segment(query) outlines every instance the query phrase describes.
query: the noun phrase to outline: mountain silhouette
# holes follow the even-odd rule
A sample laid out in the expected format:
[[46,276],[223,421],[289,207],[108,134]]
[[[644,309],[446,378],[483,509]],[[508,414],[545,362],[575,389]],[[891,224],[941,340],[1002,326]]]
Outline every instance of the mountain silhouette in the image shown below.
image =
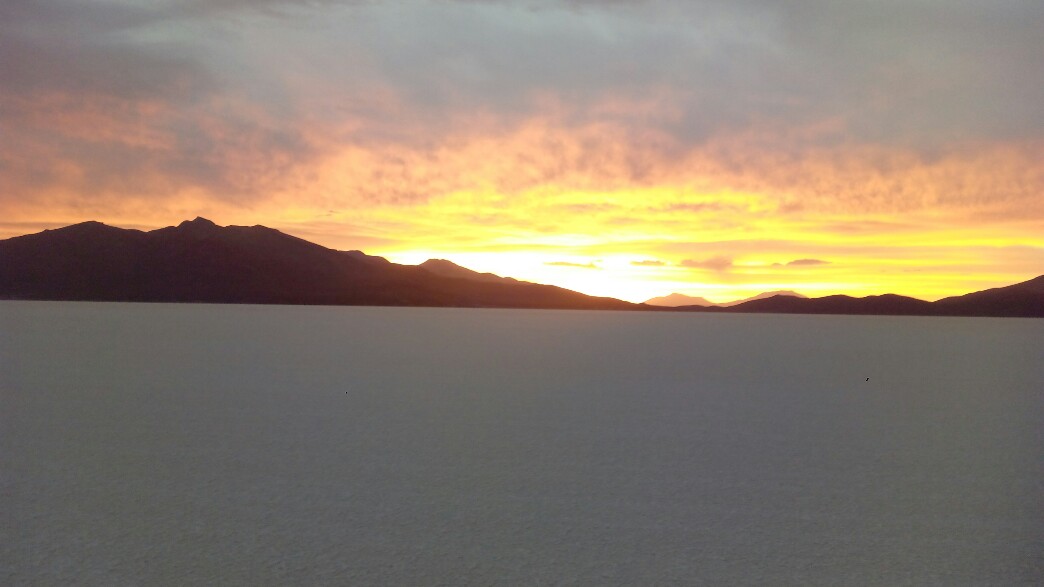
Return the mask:
[[751,301],[776,296],[793,296],[802,298],[806,297],[796,292],[788,290],[780,290],[776,291],[766,292],[747,298],[728,302],[718,303],[712,302],[702,297],[689,296],[684,294],[677,293],[673,293],[667,296],[651,298],[643,303],[648,305],[670,307],[695,306],[708,307],[708,306],[731,307]]
[[770,298],[777,296],[803,298],[807,297],[791,290],[777,290],[779,291],[764,292],[748,298],[717,304],[716,305],[723,307],[730,307],[761,299]]
[[0,297],[11,299],[103,301],[429,306],[580,309],[633,309],[641,306],[610,298],[594,297],[553,286],[511,281],[490,282],[439,275],[419,266],[400,265],[356,251],[335,251],[263,226],[218,226],[204,217],[149,232],[116,228],[93,221],[0,241]]
[[940,299],[934,304],[940,315],[967,316],[1028,317],[1044,317],[1044,274],[1030,280],[1016,284],[967,294]]
[[859,298],[845,295],[834,295],[817,298],[806,298],[787,295],[780,295],[756,299],[721,309],[727,312],[758,312],[781,313],[873,315],[933,315],[933,304],[929,302],[909,297],[892,294],[884,294]]
[[698,297],[677,293],[672,293],[666,296],[655,297],[645,301],[644,304],[655,306],[669,307],[692,306],[709,306],[714,305],[714,303],[702,297]]
[[519,281],[509,277],[502,277],[489,273],[481,273],[460,266],[450,261],[442,259],[429,259],[418,266],[436,275],[447,277],[463,279],[491,283],[520,283]]
[[445,260],[433,259],[417,266],[401,265],[358,251],[336,251],[263,226],[219,226],[203,217],[149,232],[117,228],[93,221],[0,241],[0,299],[76,301],[187,302],[228,303],[419,306],[686,311],[700,312],[1018,317],[1044,317],[1044,275],[1024,282],[930,302],[892,294],[856,298],[842,295],[806,299],[791,292],[768,292],[749,300],[715,306],[693,305],[671,308],[631,303],[607,297],[595,297],[553,286],[525,282],[467,269]]
[[703,312],[749,313],[874,315],[997,317],[1044,317],[1044,275],[1031,280],[1009,286],[947,298],[932,302],[894,294],[874,295],[863,297],[855,297],[844,295],[834,295],[817,298],[805,298],[786,295],[779,295],[753,300],[727,307],[688,306],[676,308],[677,310]]

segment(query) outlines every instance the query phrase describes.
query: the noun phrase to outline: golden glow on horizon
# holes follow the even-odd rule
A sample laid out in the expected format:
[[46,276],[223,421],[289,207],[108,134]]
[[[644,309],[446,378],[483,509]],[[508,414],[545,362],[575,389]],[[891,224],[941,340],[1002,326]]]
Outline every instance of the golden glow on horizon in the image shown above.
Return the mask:
[[[445,258],[474,270],[556,285],[594,295],[610,296],[637,302],[674,292],[703,297],[718,302],[744,298],[769,290],[791,289],[810,296],[838,294],[861,295],[897,293],[929,300],[1016,282],[1039,274],[1044,242],[1023,238],[1013,251],[1001,244],[1011,237],[978,238],[973,246],[952,246],[911,229],[905,237],[882,243],[861,236],[849,242],[835,235],[788,231],[782,226],[779,233],[765,233],[752,242],[728,241],[718,246],[712,242],[689,244],[677,237],[657,239],[647,232],[609,235],[601,242],[591,238],[566,239],[566,245],[533,234],[530,248],[516,244],[517,235],[500,242],[492,238],[485,244],[464,239],[463,247],[432,244],[422,249],[374,250],[396,262],[415,264],[430,258]],[[684,265],[687,259],[700,263],[732,248],[731,265],[719,269]],[[1009,273],[998,267],[1018,267]],[[1027,239],[1037,246],[1026,246]],[[682,253],[688,246],[693,252]]]
[[474,270],[564,287],[585,293],[638,301],[675,292],[704,297],[719,302],[747,297],[769,290],[791,289],[810,296],[837,294],[863,295],[897,293],[929,300],[1011,283],[1041,274],[1044,257],[1044,233],[1041,221],[1010,222],[972,227],[967,222],[930,212],[896,215],[793,214],[777,213],[769,198],[748,193],[720,192],[705,194],[661,188],[610,193],[571,191],[554,196],[546,189],[515,195],[510,207],[501,197],[485,198],[473,193],[457,193],[410,208],[387,207],[370,210],[377,224],[400,227],[412,238],[370,250],[400,263],[415,264],[430,258],[445,258]]
[[[439,256],[473,269],[636,301],[677,291],[720,301],[785,288],[811,295],[896,293],[930,299],[1013,283],[1044,273],[1044,136],[1035,125],[1037,36],[1019,34],[982,52],[981,42],[1025,20],[1022,9],[977,19],[977,12],[914,8],[915,25],[882,32],[865,11],[816,11],[806,19],[746,18],[750,7],[672,5],[668,10],[564,2],[533,12],[511,3],[432,3],[418,20],[406,19],[395,3],[348,2],[340,9],[294,10],[271,19],[242,1],[187,12],[170,4],[144,11],[114,1],[58,11],[42,6],[13,12],[12,27],[30,27],[4,44],[13,68],[0,93],[0,239],[89,220],[149,230],[203,215],[222,225],[266,225],[319,244],[415,262]],[[548,55],[566,55],[548,67],[535,67],[534,39]],[[927,33],[955,51],[921,42]],[[808,36],[827,27],[847,34]],[[680,58],[663,61],[658,47]],[[496,50],[474,52],[492,39]]]
[[[160,213],[173,219],[160,222],[143,207],[127,207],[135,215],[100,220],[125,227],[154,228],[203,214],[221,224],[267,225],[335,249],[359,249],[403,264],[418,264],[430,258],[445,258],[469,269],[637,302],[675,292],[725,302],[772,290],[794,290],[812,297],[835,294],[864,295],[894,293],[930,300],[1012,283],[1044,273],[1044,224],[1032,219],[976,226],[935,213],[922,212],[903,215],[791,214],[773,211],[770,199],[749,193],[721,192],[706,194],[663,188],[631,189],[608,193],[571,191],[556,195],[548,187],[507,197],[460,191],[413,206],[377,205],[349,212],[325,211],[283,200],[246,210],[191,196]],[[22,229],[5,227],[10,236],[38,231],[42,226]],[[70,213],[51,227],[83,221]]]
[[[508,198],[461,191],[414,206],[379,205],[348,212],[322,212],[296,202],[276,201],[248,210],[191,197],[161,212],[175,219],[159,222],[143,208],[129,206],[135,216],[122,219],[100,218],[112,224],[148,229],[203,214],[221,224],[267,225],[335,249],[359,249],[403,264],[418,264],[430,258],[445,258],[469,269],[637,302],[675,292],[725,302],[772,290],[794,290],[812,297],[835,294],[864,295],[894,293],[930,300],[1012,283],[1044,273],[1044,224],[1033,219],[976,226],[927,212],[900,215],[789,214],[773,212],[770,199],[749,193],[719,192],[708,194],[663,188],[635,189],[606,193],[571,191],[555,195],[551,189],[543,188]],[[41,229],[6,228],[8,237]],[[83,221],[70,215],[50,226]]]
[[[733,176],[707,153],[691,153],[674,162],[650,160],[646,178],[638,179],[624,171],[628,158],[614,150],[592,169],[575,150],[583,140],[623,141],[602,129],[573,136],[536,123],[496,139],[481,135],[429,156],[400,148],[382,154],[350,146],[333,150],[310,174],[300,172],[260,199],[222,199],[195,187],[164,198],[99,196],[87,208],[58,189],[51,197],[9,206],[0,236],[14,236],[91,219],[125,227],[156,228],[202,215],[220,224],[266,225],[335,249],[358,249],[408,264],[441,257],[473,270],[564,287],[589,294],[639,301],[676,292],[725,302],[770,290],[791,289],[807,295],[896,293],[930,300],[1013,283],[1044,273],[1044,209],[1028,190],[1011,187],[1011,177],[1025,177],[1030,186],[1040,169],[1024,151],[985,147],[979,159],[964,152],[919,167],[908,155],[893,155],[896,170],[887,175],[849,153],[839,171],[828,158],[803,160],[795,172],[783,162]],[[1007,200],[977,201],[967,186],[989,185],[993,179],[1011,195]],[[993,177],[988,163],[995,163],[1006,175]],[[845,181],[865,181],[868,188],[849,187]],[[555,156],[566,159],[558,173]]]

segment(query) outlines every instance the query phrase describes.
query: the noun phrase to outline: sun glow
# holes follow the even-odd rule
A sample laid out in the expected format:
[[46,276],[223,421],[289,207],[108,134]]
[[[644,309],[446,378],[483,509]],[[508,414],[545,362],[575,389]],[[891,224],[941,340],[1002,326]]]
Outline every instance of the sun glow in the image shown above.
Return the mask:
[[[266,198],[243,203],[216,197],[195,186],[163,199],[108,196],[96,199],[93,219],[124,226],[152,229],[202,215],[222,224],[266,225],[335,249],[358,249],[409,265],[440,257],[477,271],[638,302],[676,292],[721,302],[748,297],[770,290],[793,290],[807,295],[896,293],[930,300],[1012,283],[1040,274],[1044,265],[1044,218],[1018,191],[1005,209],[999,202],[956,201],[932,206],[890,197],[877,183],[893,186],[931,184],[931,194],[962,193],[968,184],[984,185],[990,168],[977,163],[963,167],[945,158],[933,164],[954,174],[930,173],[908,162],[864,188],[846,186],[829,161],[805,160],[802,171],[822,177],[784,176],[772,165],[763,166],[758,177],[733,173],[707,153],[690,152],[677,161],[650,160],[641,182],[625,169],[628,159],[615,151],[592,170],[590,163],[568,165],[559,173],[554,152],[544,150],[549,140],[571,158],[582,143],[593,139],[620,140],[603,130],[571,134],[538,121],[522,125],[516,132],[491,138],[479,133],[433,155],[400,147],[383,152],[352,146],[335,148],[311,170],[275,186]],[[0,230],[11,236],[82,220],[80,208],[59,191],[47,200],[12,207]],[[1032,179],[1035,172],[1019,150],[1000,171]],[[846,172],[857,178],[867,173],[853,154]],[[983,160],[1002,161],[1005,150],[983,154]],[[824,196],[821,184],[837,191]]]
[[[130,204],[97,219],[116,225],[150,230],[202,214],[222,224],[265,225],[338,250],[357,249],[404,264],[418,264],[430,258],[444,258],[472,270],[637,302],[675,292],[722,302],[749,297],[766,291],[793,290],[809,296],[837,294],[862,295],[897,293],[929,300],[1017,282],[1040,274],[1044,261],[1044,223],[1032,217],[979,223],[957,213],[913,212],[904,215],[795,212],[772,208],[770,196],[744,192],[708,192],[660,187],[603,192],[575,190],[554,190],[547,186],[510,195],[460,191],[414,204],[376,204],[352,210],[321,210],[299,198],[277,197],[247,210],[230,203],[216,203],[194,195],[159,208]],[[78,221],[73,211],[65,211],[54,223],[34,222],[0,224],[12,236]]]
[[371,210],[371,221],[410,233],[411,238],[373,251],[399,263],[416,264],[430,258],[444,258],[473,270],[564,287],[592,295],[609,296],[637,302],[674,292],[703,297],[720,303],[773,290],[794,290],[810,296],[837,294],[862,295],[898,293],[930,300],[1012,282],[1038,274],[1044,249],[1042,222],[1031,220],[970,227],[968,221],[923,211],[904,215],[791,212],[779,208],[768,195],[745,192],[706,192],[662,187],[603,192],[552,189],[547,186],[510,196],[460,192],[405,208],[392,206]]
[[940,2],[804,11],[795,18],[785,3],[573,2],[539,2],[433,2],[406,11],[395,2],[238,2],[152,3],[146,11],[137,2],[26,3],[3,13],[4,81],[0,90],[0,239],[89,220],[148,230],[203,216],[223,225],[265,225],[334,249],[357,249],[407,263],[439,256],[473,269],[636,301],[677,292],[723,301],[786,288],[810,295],[895,293],[930,299],[1014,283],[1044,273],[1044,141],[1039,124],[1040,35],[1031,34],[1025,7],[982,2],[954,10]]

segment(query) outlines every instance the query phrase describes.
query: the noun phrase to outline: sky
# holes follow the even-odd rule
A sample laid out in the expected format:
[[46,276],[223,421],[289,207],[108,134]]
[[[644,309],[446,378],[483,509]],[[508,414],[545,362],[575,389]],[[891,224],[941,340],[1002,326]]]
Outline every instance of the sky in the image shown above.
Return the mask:
[[408,264],[441,257],[478,270],[636,301],[676,292],[723,301],[785,288],[808,295],[901,293],[928,300],[1021,281],[1044,273],[1044,6],[1039,0],[343,0],[3,0],[0,11],[0,239],[92,219],[127,228],[153,229],[203,215],[222,225],[263,224],[336,249],[357,249]]

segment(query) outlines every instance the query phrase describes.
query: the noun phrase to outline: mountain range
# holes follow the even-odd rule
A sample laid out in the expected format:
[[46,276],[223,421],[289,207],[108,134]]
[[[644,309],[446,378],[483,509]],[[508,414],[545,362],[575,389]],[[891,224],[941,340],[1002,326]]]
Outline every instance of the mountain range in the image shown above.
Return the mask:
[[204,217],[148,232],[111,227],[94,221],[0,241],[0,299],[165,302],[482,307],[584,309],[633,309],[633,304],[614,299],[588,296],[558,287],[503,279],[494,280],[444,261],[421,266],[400,265],[358,251],[336,251],[262,226],[218,226]]
[[173,302],[468,307],[781,313],[1031,317],[1044,317],[1044,275],[1022,283],[929,302],[892,294],[858,298],[841,295],[807,299],[793,292],[768,292],[750,299],[712,306],[706,299],[673,294],[665,299],[672,305],[635,304],[611,298],[589,296],[566,289],[476,272],[445,260],[433,259],[416,266],[402,265],[358,251],[336,251],[263,226],[218,226],[205,218],[147,232],[113,227],[92,221],[0,241],[0,299],[88,301]]
[[739,305],[751,301],[778,296],[790,296],[802,298],[807,297],[791,290],[780,290],[776,291],[764,292],[748,298],[728,302],[718,303],[712,302],[702,297],[696,297],[678,293],[673,293],[667,296],[651,298],[643,303],[648,305],[670,307],[697,306],[710,307],[708,306],[729,307]]

